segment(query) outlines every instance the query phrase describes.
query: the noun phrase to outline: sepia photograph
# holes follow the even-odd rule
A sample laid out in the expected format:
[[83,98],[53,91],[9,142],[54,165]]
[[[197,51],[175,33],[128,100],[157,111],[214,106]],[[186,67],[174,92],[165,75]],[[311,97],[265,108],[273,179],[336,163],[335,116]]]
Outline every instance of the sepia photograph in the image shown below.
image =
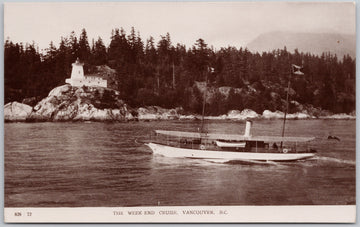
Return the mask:
[[333,222],[354,223],[356,218],[356,2],[205,2],[20,2],[4,4],[4,221],[8,223],[55,222],[180,223],[212,222]]

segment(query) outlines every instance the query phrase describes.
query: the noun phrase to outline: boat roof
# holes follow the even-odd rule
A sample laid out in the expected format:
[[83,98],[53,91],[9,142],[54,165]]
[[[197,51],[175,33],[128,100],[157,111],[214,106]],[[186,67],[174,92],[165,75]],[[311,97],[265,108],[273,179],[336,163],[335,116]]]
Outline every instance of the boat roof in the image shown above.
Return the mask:
[[159,130],[155,130],[156,133],[159,134],[171,136],[175,137],[188,138],[204,138],[214,140],[220,139],[225,140],[249,141],[253,141],[274,142],[307,142],[315,139],[315,137],[292,137],[270,136],[251,136],[247,137],[243,135],[235,134],[229,134],[207,133],[191,132],[175,131]]

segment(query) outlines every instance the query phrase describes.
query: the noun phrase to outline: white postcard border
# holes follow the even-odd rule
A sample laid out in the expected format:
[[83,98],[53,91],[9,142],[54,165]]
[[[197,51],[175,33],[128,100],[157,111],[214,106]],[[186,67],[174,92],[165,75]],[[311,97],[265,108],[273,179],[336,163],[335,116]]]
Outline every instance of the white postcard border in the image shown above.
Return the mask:
[[[0,190],[3,212],[0,216],[7,223],[37,223],[41,222],[46,223],[65,222],[69,223],[92,222],[103,223],[107,222],[118,223],[124,222],[141,223],[170,222],[190,223],[209,222],[217,223],[226,222],[249,222],[263,223],[267,222],[304,223],[352,223],[356,222],[356,205],[336,206],[331,205],[327,206],[318,205],[314,206],[236,206],[232,207],[226,206],[187,207],[183,206],[171,207],[94,207],[68,208],[40,208],[24,207],[18,208],[8,207],[4,207],[4,183],[2,180]],[[167,210],[171,210],[175,209],[179,211],[186,210],[203,210],[203,209],[216,211],[227,210],[228,214],[224,217],[217,215],[213,217],[206,215],[201,215],[201,217],[194,215],[177,215],[178,217],[157,214],[146,217],[143,215],[114,215],[114,211],[120,211],[124,212],[133,211],[143,211],[149,209],[154,211]],[[3,151],[4,143],[4,127],[3,108],[0,115],[1,138],[0,142]],[[3,4],[0,6],[1,11],[0,14],[1,34],[4,34],[3,21]],[[4,180],[4,157],[0,158],[1,170],[1,175]],[[0,78],[0,88],[4,91],[4,79],[2,75]],[[357,120],[356,138],[359,139],[359,130],[360,124]],[[357,107],[359,106],[359,101],[360,96],[357,89],[356,99]],[[4,62],[0,60],[0,70],[3,74]],[[355,77],[358,85],[360,80],[358,69]],[[359,193],[358,182],[356,182],[356,192]],[[20,212],[22,216],[15,216],[15,212]],[[357,23],[357,34],[359,30],[360,23]],[[357,55],[360,53],[359,48],[357,44]],[[359,65],[360,60],[356,58],[357,66]],[[3,107],[4,105],[3,98],[0,102]],[[360,172],[356,167],[356,176]],[[356,108],[358,116],[360,108]],[[356,151],[360,147],[357,142]],[[31,212],[31,216],[27,216],[27,212]],[[360,39],[357,35],[357,43]],[[44,2],[55,2],[48,0]],[[358,3],[356,8],[359,10]],[[0,39],[3,41],[3,35]],[[23,0],[19,2],[27,2]],[[354,0],[357,4],[358,0]],[[0,50],[4,50],[1,46]]]
[[280,223],[356,223],[356,205],[332,206],[321,206],[317,205],[315,206],[184,206],[150,207],[87,207],[65,208],[4,208],[5,223],[40,223],[44,222],[49,223],[108,223],[221,223],[225,222],[230,223],[263,223],[267,222]]

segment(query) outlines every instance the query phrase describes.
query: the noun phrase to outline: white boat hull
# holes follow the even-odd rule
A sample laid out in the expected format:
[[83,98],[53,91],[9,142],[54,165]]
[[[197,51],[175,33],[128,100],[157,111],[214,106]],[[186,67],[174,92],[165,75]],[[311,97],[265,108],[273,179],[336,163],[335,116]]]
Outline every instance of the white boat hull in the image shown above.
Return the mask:
[[235,147],[240,148],[245,148],[246,144],[246,142],[226,142],[218,141],[219,140],[215,141],[217,146],[220,147],[230,147],[237,148]]
[[192,158],[200,159],[233,161],[236,160],[245,160],[268,161],[291,161],[310,158],[314,156],[314,153],[265,153],[243,152],[217,151],[203,150],[197,149],[193,149],[174,147],[159,144],[155,143],[147,143],[146,145],[152,150],[154,154],[162,155],[167,157]]

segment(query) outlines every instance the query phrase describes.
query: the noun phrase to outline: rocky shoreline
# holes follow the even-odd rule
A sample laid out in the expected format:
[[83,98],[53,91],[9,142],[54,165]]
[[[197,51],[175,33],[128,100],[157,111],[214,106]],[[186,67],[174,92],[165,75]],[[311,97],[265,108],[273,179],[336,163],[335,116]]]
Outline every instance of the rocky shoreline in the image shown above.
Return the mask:
[[[39,102],[33,107],[23,103],[15,102],[7,103],[4,107],[4,118],[5,122],[39,122],[50,121],[54,122],[71,121],[116,121],[121,122],[134,121],[171,120],[197,120],[202,119],[200,115],[185,114],[182,108],[168,109],[156,106],[152,106],[136,108],[128,107],[120,98],[120,93],[114,90],[100,87],[73,87],[69,85],[64,85],[55,88],[50,92],[48,96]],[[249,109],[240,110],[231,110],[226,114],[219,116],[206,116],[205,119],[212,120],[234,120],[257,119],[280,119],[284,116],[283,112],[277,111],[273,112],[266,109],[261,115]],[[306,110],[298,113],[287,114],[287,119],[356,119],[355,111],[351,114],[332,114],[324,111],[319,113],[314,114],[310,113]]]

